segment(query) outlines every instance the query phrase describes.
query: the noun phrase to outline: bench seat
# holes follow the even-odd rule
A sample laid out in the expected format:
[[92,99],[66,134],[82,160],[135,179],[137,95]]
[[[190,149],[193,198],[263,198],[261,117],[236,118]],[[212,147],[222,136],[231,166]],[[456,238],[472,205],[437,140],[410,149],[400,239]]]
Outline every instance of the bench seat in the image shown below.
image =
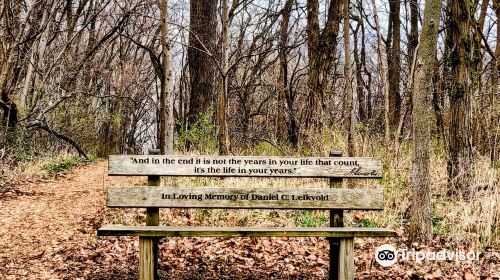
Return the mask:
[[366,237],[395,237],[397,233],[393,230],[382,228],[350,228],[342,227],[296,228],[259,228],[237,227],[178,227],[156,226],[135,226],[107,225],[98,229],[97,236],[129,236],[152,237],[330,237],[343,238]]

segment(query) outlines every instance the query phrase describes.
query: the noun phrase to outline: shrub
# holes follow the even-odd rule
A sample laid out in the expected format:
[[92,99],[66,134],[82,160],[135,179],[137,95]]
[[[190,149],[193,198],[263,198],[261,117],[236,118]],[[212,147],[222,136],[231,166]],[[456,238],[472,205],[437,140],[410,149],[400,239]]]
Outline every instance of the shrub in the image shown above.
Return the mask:
[[187,127],[181,123],[177,123],[183,127],[178,133],[176,142],[178,150],[184,150],[189,145],[191,150],[195,150],[203,154],[213,154],[217,152],[217,145],[216,126],[212,121],[214,112],[212,108],[209,108],[206,112],[199,115],[197,122]]
[[87,163],[95,160],[96,159],[92,159],[88,160],[82,157],[76,156],[72,156],[70,157],[57,157],[42,165],[42,170],[46,172],[50,175],[60,174],[64,174],[71,169],[82,164]]

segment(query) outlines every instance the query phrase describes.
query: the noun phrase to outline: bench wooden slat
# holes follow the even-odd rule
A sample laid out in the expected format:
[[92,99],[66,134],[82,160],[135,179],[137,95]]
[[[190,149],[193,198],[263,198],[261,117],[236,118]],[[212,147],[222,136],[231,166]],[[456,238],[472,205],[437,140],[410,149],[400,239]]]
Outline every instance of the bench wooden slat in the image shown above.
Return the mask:
[[341,189],[319,188],[306,188],[260,187],[150,187],[133,186],[135,187],[108,187],[107,207],[133,208],[150,207],[177,208],[195,208],[270,209],[340,209],[379,210],[384,208],[383,189]]
[[206,177],[213,176],[240,177],[311,177],[330,178],[334,177],[351,178],[380,178],[382,174],[381,160],[372,158],[350,157],[304,157],[300,158],[294,157],[214,156],[184,156],[162,155],[110,155],[108,175],[140,175],[177,176],[202,176]]
[[97,232],[98,236],[130,236],[153,237],[334,237],[343,238],[366,237],[393,237],[397,235],[394,230],[379,228],[322,228],[253,228],[231,227],[177,227],[155,226],[132,226],[108,225],[100,228]]

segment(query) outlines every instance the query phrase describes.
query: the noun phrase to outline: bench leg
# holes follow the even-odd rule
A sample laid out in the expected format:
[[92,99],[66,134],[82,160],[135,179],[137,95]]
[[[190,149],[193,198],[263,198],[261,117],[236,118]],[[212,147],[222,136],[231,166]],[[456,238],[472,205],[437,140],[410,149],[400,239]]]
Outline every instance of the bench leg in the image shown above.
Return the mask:
[[338,276],[339,264],[340,242],[340,238],[326,238],[329,242],[330,249],[329,250],[329,280],[341,280]]
[[353,280],[355,272],[354,261],[354,238],[341,238],[340,241],[339,264],[338,275],[338,279],[347,280]]
[[139,280],[155,280],[156,262],[157,260],[155,244],[156,243],[154,238],[148,238],[140,237],[139,240]]

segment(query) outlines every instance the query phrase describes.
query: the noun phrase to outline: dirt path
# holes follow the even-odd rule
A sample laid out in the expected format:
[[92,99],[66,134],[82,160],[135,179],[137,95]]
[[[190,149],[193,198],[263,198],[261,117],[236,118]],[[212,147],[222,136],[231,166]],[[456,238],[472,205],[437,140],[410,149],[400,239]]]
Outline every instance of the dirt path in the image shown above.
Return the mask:
[[[137,269],[138,243],[136,238],[131,237],[109,238],[96,238],[96,230],[103,222],[104,216],[115,215],[135,222],[144,220],[140,211],[120,210],[113,213],[105,208],[105,190],[108,185],[140,184],[146,181],[146,177],[107,177],[107,163],[101,163],[83,166],[75,169],[62,178],[41,182],[17,185],[13,195],[0,195],[0,279],[98,279],[102,280],[117,279],[137,279]],[[165,240],[161,245],[160,264],[162,279],[254,279],[258,276],[262,278],[285,279],[303,274],[302,279],[312,279],[323,278],[327,270],[325,242],[310,243],[310,240],[304,239],[295,243],[282,240],[260,239],[185,238]],[[170,217],[180,223],[186,222],[186,217]]]
[[122,181],[140,180],[140,178],[132,178],[115,177],[110,180],[106,175],[107,168],[106,163],[99,163],[76,168],[63,178],[46,182],[34,183],[18,186],[17,189],[20,195],[12,197],[0,197],[0,278],[7,279],[57,279],[61,277],[57,271],[64,268],[65,264],[64,256],[59,254],[70,246],[77,248],[81,245],[95,239],[95,226],[105,205],[105,186],[110,183],[118,183]]

